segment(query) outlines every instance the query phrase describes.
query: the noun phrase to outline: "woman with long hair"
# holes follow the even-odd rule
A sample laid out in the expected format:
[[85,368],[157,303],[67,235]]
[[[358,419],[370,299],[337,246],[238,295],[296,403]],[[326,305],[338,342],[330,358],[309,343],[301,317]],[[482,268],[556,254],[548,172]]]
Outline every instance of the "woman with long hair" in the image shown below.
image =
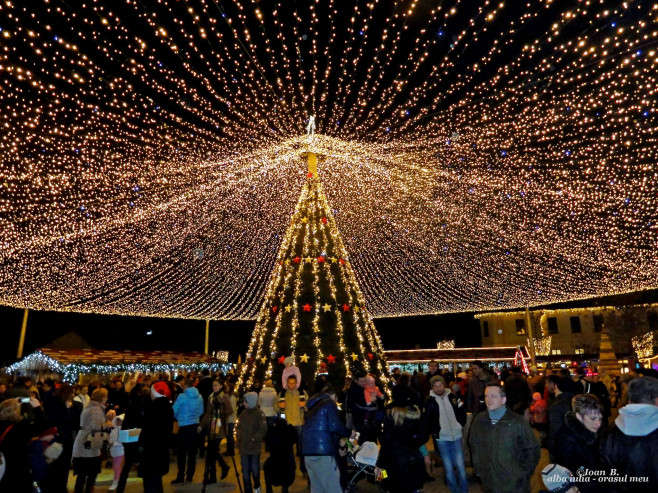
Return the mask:
[[212,384],[212,393],[208,398],[204,415],[201,422],[200,426],[207,431],[208,440],[206,460],[206,469],[209,475],[204,475],[204,481],[208,484],[216,483],[216,473],[215,462],[218,462],[222,470],[221,479],[224,479],[228,475],[229,467],[224,460],[219,449],[221,441],[226,435],[227,426],[227,418],[233,411],[229,396],[223,390],[222,383],[218,380],[214,380]]
[[429,434],[423,421],[418,407],[414,405],[408,406],[406,400],[394,400],[387,412],[383,424],[383,432],[380,440],[381,447],[377,465],[379,469],[386,470],[387,476],[384,480],[382,486],[387,490],[399,493],[413,493],[419,491],[424,485],[426,474],[425,463],[428,456],[425,445],[429,439]]

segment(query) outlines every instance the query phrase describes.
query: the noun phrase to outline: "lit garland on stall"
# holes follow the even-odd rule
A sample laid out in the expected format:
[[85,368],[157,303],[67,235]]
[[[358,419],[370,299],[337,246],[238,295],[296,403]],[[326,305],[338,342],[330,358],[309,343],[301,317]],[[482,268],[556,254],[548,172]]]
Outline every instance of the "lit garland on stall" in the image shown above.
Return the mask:
[[[273,271],[286,268],[275,263],[307,169],[298,153],[306,145],[326,158],[321,179],[351,262],[343,274],[358,281],[369,312],[350,315],[366,327],[363,344],[377,344],[370,317],[512,308],[658,287],[657,117],[658,3],[636,1],[616,2],[530,0],[526,2],[405,1],[356,3],[349,10],[334,0],[283,2],[90,0],[86,2],[2,0],[0,7],[0,304],[38,309],[208,319],[255,319],[260,326],[269,314],[259,308]],[[309,140],[304,131],[313,114],[316,134]]]
[[152,373],[150,374],[180,372],[184,373],[197,372],[207,369],[213,372],[222,372],[226,374],[233,369],[233,365],[229,363],[200,363],[184,364],[176,363],[166,364],[116,363],[69,363],[63,364],[41,352],[37,351],[7,368],[7,373],[14,373],[26,367],[40,367],[61,374],[63,382],[77,383],[81,375],[96,374],[113,375],[123,373]]
[[437,349],[455,349],[455,341],[453,340],[443,340],[437,342]]
[[633,337],[632,342],[633,348],[638,357],[642,359],[651,358],[654,354],[654,332],[650,332],[644,335]]

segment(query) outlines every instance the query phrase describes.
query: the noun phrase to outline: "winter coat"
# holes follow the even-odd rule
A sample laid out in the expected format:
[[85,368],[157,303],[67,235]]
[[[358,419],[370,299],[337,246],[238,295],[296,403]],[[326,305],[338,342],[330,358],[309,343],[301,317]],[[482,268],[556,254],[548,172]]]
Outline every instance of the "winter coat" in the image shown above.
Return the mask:
[[129,395],[123,386],[119,389],[113,388],[109,390],[108,395],[108,403],[107,401],[108,408],[116,410],[117,415],[123,414],[127,408],[129,403]]
[[212,386],[213,380],[208,376],[202,378],[200,382],[197,384],[196,388],[199,392],[202,398],[203,402],[207,402],[208,398],[212,392]]
[[[440,435],[441,428],[440,421],[440,410],[436,395],[432,390],[425,402],[423,419],[425,420],[427,429],[431,435],[438,439]],[[458,396],[447,390],[446,389],[447,398],[449,403],[453,410],[456,420],[462,427],[465,426],[466,420],[466,407]]]
[[392,410],[389,411],[384,419],[381,440],[381,448],[376,466],[386,470],[388,476],[384,481],[382,486],[387,490],[402,493],[410,492],[421,489],[425,481],[426,471],[423,456],[419,448],[428,441],[429,436],[420,412],[417,407],[409,407],[402,424],[396,425],[392,416]]
[[[573,412],[569,411],[564,417],[564,425],[560,430],[556,438],[555,463],[565,467],[570,470],[573,474],[577,474],[578,469],[582,467],[592,470],[602,470],[602,465],[599,452],[599,434],[589,431],[577,418]],[[589,493],[607,491],[607,485],[602,485],[597,482],[579,482],[577,486],[582,493]]]
[[73,458],[88,458],[99,457],[101,453],[100,449],[95,449],[91,448],[87,449],[83,446],[89,433],[103,431],[108,431],[104,427],[106,420],[105,408],[99,401],[91,401],[88,407],[82,413],[80,419],[80,428],[75,439],[73,449]]
[[261,449],[261,444],[267,432],[267,426],[264,414],[258,407],[253,408],[247,408],[241,413],[236,427],[237,439],[237,446],[241,455],[260,455]]
[[302,426],[304,423],[304,407],[300,407],[300,395],[302,395],[308,400],[308,396],[303,390],[301,394],[299,390],[287,390],[278,397],[285,397],[285,407],[284,411],[286,415],[286,419],[288,423],[294,426]]
[[335,402],[328,394],[320,393],[313,396],[307,403],[309,412],[302,430],[302,455],[307,456],[337,456],[338,442],[341,438],[346,438],[351,435],[351,431],[343,425],[339,418],[338,409]]
[[481,477],[484,493],[530,493],[530,478],[539,462],[540,454],[540,444],[530,426],[522,416],[513,413],[510,409],[506,409],[505,413],[496,424],[492,424],[488,411],[480,413],[474,418],[470,431],[469,443],[475,472]]
[[273,417],[277,415],[278,410],[278,400],[276,390],[272,387],[264,387],[259,394],[258,404],[261,409],[266,417]]
[[[57,396],[52,396],[43,405],[45,414],[48,421],[51,425],[57,428],[59,442],[71,445],[74,439],[74,430],[78,430],[81,416],[78,412],[82,404],[78,403],[69,407]],[[74,422],[77,417],[78,423]]]
[[467,412],[472,413],[474,417],[480,412],[486,410],[486,406],[484,403],[484,391],[491,378],[489,374],[485,374],[485,379],[480,379],[474,376],[469,381],[467,395]]
[[6,461],[6,467],[4,475],[0,481],[0,492],[23,493],[32,493],[32,476],[30,472],[30,457],[29,448],[30,436],[29,427],[26,422],[13,423],[6,421],[0,421],[0,437],[5,432],[7,428],[13,424],[13,427],[8,431],[0,445],[0,449]]
[[[221,439],[226,436],[226,429],[228,416],[233,413],[233,410],[229,396],[223,392],[219,392],[210,394],[208,399],[205,412],[201,421],[201,426],[208,430],[208,436],[209,440]],[[220,426],[213,429],[213,420],[221,420]]]
[[274,486],[283,486],[288,487],[293,484],[295,477],[296,464],[293,446],[297,441],[297,434],[294,427],[281,418],[277,418],[267,432],[265,440],[270,453],[269,457],[264,464],[263,469],[270,483]]
[[637,483],[610,483],[609,491],[635,493],[653,492],[658,484],[658,407],[650,404],[629,404],[620,409],[619,414],[612,426],[602,434],[600,449],[602,459],[608,470],[615,469],[618,476],[647,477],[649,482]]
[[171,404],[166,397],[160,397],[146,403],[144,411],[144,421],[138,444],[141,454],[141,461],[139,467],[139,473],[140,477],[149,476],[160,476],[169,473],[169,449],[173,427],[174,416]]
[[505,381],[504,385],[506,397],[506,406],[513,410],[518,403],[523,403],[529,406],[529,405],[532,400],[532,394],[530,386],[522,374],[512,373]]
[[173,410],[175,418],[178,422],[179,426],[185,426],[199,424],[201,416],[204,414],[204,401],[197,389],[193,387],[190,387],[185,389],[183,393],[176,400],[173,406]]
[[564,424],[564,416],[572,410],[571,402],[573,394],[569,392],[563,392],[553,401],[548,410],[548,437],[547,446],[551,460],[554,461],[556,446],[556,438]]

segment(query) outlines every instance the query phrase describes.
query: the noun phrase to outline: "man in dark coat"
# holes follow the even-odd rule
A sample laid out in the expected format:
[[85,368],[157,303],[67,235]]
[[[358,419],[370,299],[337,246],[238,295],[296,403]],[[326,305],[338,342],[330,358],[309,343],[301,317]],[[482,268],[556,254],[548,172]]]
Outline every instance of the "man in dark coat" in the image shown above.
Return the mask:
[[[604,434],[601,440],[601,453],[604,464],[608,467],[610,475],[623,476],[628,475],[629,480],[622,483],[610,483],[608,491],[635,493],[653,492],[658,484],[658,379],[651,377],[638,377],[629,383],[628,390],[629,404],[620,409],[619,414],[614,423]],[[636,478],[642,478],[639,483]]]
[[473,375],[469,381],[468,387],[466,405],[467,403],[467,412],[471,413],[475,416],[486,409],[484,398],[485,387],[490,381],[490,376],[482,361],[476,360],[471,363],[471,368]]
[[151,402],[145,407],[144,423],[139,440],[142,455],[139,469],[140,475],[143,479],[144,493],[163,493],[162,477],[169,472],[169,449],[174,419],[173,410],[170,402],[171,392],[166,382],[156,382],[151,389]]
[[504,380],[504,385],[507,398],[507,407],[513,410],[518,403],[523,403],[527,408],[532,400],[531,389],[524,375],[519,367],[511,367],[510,374],[506,380]]
[[555,399],[548,410],[548,449],[551,462],[555,462],[555,458],[556,438],[564,424],[564,417],[572,408],[571,402],[573,395],[570,391],[572,387],[572,380],[560,376],[555,385]]
[[108,395],[108,408],[115,410],[117,415],[124,414],[128,406],[129,400],[129,395],[126,391],[122,379],[116,378],[113,382],[112,386],[109,390]]
[[540,444],[528,422],[521,416],[514,413],[505,406],[506,400],[504,388],[496,384],[488,384],[485,390],[485,399],[487,410],[474,418],[470,431],[469,443],[471,450],[473,464],[476,474],[481,478],[483,491],[487,493],[530,493],[530,478],[539,462],[540,454]]
[[339,468],[336,460],[340,439],[356,435],[345,427],[340,420],[336,403],[336,393],[331,387],[324,387],[321,391],[314,394],[307,402],[308,413],[302,429],[302,452],[313,492],[334,493],[342,493]]

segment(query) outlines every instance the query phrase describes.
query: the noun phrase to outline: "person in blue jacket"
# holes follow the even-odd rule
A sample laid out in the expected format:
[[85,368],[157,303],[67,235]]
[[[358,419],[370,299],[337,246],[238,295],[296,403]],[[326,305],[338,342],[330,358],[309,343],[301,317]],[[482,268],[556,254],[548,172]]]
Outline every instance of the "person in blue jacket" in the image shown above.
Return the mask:
[[[193,481],[196,465],[196,456],[198,437],[197,437],[201,430],[200,423],[200,419],[204,412],[204,402],[199,392],[194,386],[192,380],[185,380],[183,385],[184,391],[178,397],[173,407],[174,416],[177,421],[179,426],[177,444],[177,459],[178,471],[177,476],[172,482],[172,484],[180,484],[184,483],[185,479],[189,482]],[[187,457],[187,479],[185,476],[185,467]]]
[[316,385],[316,392],[307,402],[308,412],[302,430],[302,453],[308,473],[312,493],[343,493],[340,481],[340,473],[337,460],[340,439],[352,436],[352,432],[340,420],[336,403],[336,393],[330,386],[324,386],[324,381],[320,380]]

